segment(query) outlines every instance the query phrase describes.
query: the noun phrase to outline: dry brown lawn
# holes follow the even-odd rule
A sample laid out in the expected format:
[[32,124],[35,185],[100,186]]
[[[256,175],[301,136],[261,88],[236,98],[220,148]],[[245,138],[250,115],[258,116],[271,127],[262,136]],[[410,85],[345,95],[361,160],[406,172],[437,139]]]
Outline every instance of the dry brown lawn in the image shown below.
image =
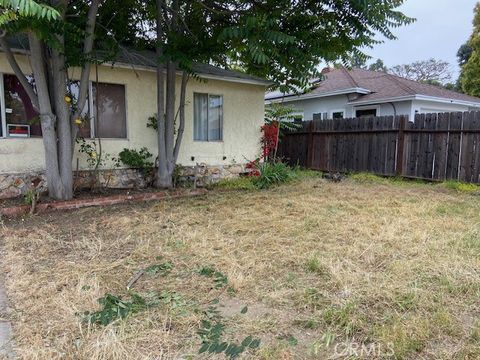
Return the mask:
[[[94,208],[4,222],[1,229],[4,249],[2,264],[5,272],[17,353],[23,359],[185,359],[208,358],[213,355],[199,355],[201,340],[197,332],[207,309],[213,305],[219,312],[217,318],[225,326],[221,341],[240,341],[249,335],[262,340],[259,349],[245,351],[240,357],[251,359],[326,359],[334,358],[449,359],[480,359],[480,197],[448,190],[439,185],[377,181],[363,183],[351,180],[333,184],[319,178],[309,178],[266,191],[213,191],[205,197],[105,208]],[[98,299],[108,293],[130,300],[126,284],[138,270],[165,263],[173,265],[169,273],[146,272],[130,290],[151,302],[151,306],[105,326],[86,323],[84,312],[100,310]],[[216,270],[219,278],[202,276],[199,270],[206,267]]]

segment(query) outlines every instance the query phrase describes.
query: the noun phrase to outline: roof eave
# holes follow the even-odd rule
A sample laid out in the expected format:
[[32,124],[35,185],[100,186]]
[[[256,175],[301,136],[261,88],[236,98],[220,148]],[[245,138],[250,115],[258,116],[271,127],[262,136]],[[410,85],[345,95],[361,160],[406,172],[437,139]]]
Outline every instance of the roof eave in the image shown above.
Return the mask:
[[[246,84],[259,85],[267,87],[273,85],[273,82],[267,80],[259,79],[247,79],[235,77],[223,76],[216,75],[210,74],[198,73],[199,77],[203,79],[207,79],[238,83]],[[105,66],[115,67],[134,70],[139,70],[151,72],[156,72],[156,66],[142,65],[135,65],[122,62],[105,62],[100,65]],[[17,54],[25,55],[25,56],[29,55],[29,51],[24,49],[12,49],[13,52]],[[0,52],[4,52],[1,50],[0,48]],[[182,74],[179,71],[178,74]]]
[[[246,84],[259,85],[267,87],[273,84],[273,83],[267,80],[257,79],[248,79],[233,77],[216,75],[203,73],[199,73],[198,76],[203,79],[217,80],[229,82]],[[137,70],[141,70],[151,72],[156,72],[156,66],[138,65],[134,65],[126,63],[120,62],[107,62],[102,65],[107,65],[113,67],[123,68]],[[181,75],[181,72],[177,72],[178,75]]]
[[480,98],[478,102],[477,102],[465,100],[453,99],[436,97],[424,95],[417,94],[416,96],[415,94],[415,100],[434,101],[432,102],[448,103],[462,105],[476,107],[480,107]]
[[333,96],[340,95],[344,95],[353,93],[357,93],[361,94],[366,95],[371,93],[371,91],[367,89],[357,87],[355,88],[351,88],[322,93],[309,93],[297,95],[294,94],[292,95],[279,96],[271,98],[266,98],[265,101],[267,103],[285,102],[289,102],[310,99],[320,98]]
[[417,94],[415,95],[411,95],[395,97],[381,99],[357,101],[353,101],[348,103],[350,105],[367,105],[385,103],[404,101],[415,100],[429,101],[443,103],[462,105],[476,107],[480,107],[480,100],[477,102],[454,99],[436,97],[424,95]]

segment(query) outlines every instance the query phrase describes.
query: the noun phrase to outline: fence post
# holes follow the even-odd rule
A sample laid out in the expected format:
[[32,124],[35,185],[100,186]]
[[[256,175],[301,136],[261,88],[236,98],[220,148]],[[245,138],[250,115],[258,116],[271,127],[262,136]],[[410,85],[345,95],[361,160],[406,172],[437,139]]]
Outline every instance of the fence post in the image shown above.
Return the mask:
[[314,136],[313,131],[314,127],[313,120],[311,120],[308,129],[308,133],[307,154],[307,162],[306,167],[308,168],[312,168],[313,166],[314,152]]
[[401,115],[400,118],[399,128],[398,135],[397,158],[396,161],[396,175],[398,176],[402,176],[403,174],[404,155],[405,141],[405,135],[404,131],[406,127],[407,120],[406,116]]

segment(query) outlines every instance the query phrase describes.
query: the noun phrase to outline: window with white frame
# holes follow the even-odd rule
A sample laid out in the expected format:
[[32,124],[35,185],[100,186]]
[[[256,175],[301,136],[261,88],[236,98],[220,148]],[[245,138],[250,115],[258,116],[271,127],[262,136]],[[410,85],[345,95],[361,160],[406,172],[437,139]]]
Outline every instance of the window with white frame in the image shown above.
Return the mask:
[[[89,88],[88,97],[86,105],[81,115],[82,119],[78,136],[85,138],[109,138],[114,139],[116,138],[123,139],[127,138],[126,111],[125,86],[118,84],[103,83],[99,82],[98,84],[91,82]],[[72,95],[74,99],[78,99],[79,85],[78,81],[72,81],[69,86],[69,91]]]
[[[1,88],[3,88],[2,105],[2,117],[1,136],[4,137],[10,134],[23,137],[33,136],[38,137],[42,136],[41,128],[39,119],[39,115],[32,104],[28,95],[15,75],[4,74]],[[28,81],[33,82],[30,76]]]
[[[91,138],[95,137],[106,138],[127,138],[126,111],[125,86],[120,84],[90,83],[87,103],[81,115],[82,123],[79,127],[78,137]],[[1,91],[0,98],[2,106],[1,115],[0,137],[14,136],[12,129],[18,131],[17,135],[22,133],[18,130],[28,129],[28,133],[21,137],[42,137],[39,117],[27,94],[15,75],[3,74],[0,78],[0,87]],[[67,87],[67,91],[74,99],[78,99],[79,87],[78,81],[71,81]]]
[[223,96],[201,93],[194,93],[194,141],[223,141]]
[[343,119],[344,117],[344,112],[345,114],[344,110],[333,110],[331,113],[331,118],[334,119]]

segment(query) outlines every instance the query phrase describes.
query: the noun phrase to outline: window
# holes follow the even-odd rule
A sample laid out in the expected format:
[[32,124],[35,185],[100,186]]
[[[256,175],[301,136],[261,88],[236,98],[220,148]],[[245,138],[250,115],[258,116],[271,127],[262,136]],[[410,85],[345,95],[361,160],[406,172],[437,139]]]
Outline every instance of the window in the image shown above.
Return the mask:
[[[82,121],[82,125],[78,127],[77,137],[82,138],[91,138],[91,114],[88,98],[87,96],[87,100],[85,104],[85,107],[81,114]],[[67,87],[68,92],[76,103],[78,100],[80,88],[79,90],[79,81],[70,81]]]
[[194,93],[194,141],[219,141],[223,140],[223,97],[219,95],[214,95],[198,93]]
[[[94,122],[94,131],[95,137],[104,138],[127,138],[126,115],[125,86],[116,84],[93,83],[92,88],[92,111]],[[97,98],[98,100],[98,114],[96,113],[97,109]]]
[[344,117],[344,111],[342,110],[334,110],[336,111],[332,111],[332,115],[331,118],[334,119],[343,119]]
[[[81,115],[83,123],[79,129],[78,136],[86,138],[94,137],[109,138],[127,138],[126,113],[125,86],[117,84],[91,83],[85,108]],[[0,137],[7,137],[9,133],[7,129],[11,130],[10,134],[16,131],[16,137],[28,137],[27,128],[31,137],[42,136],[39,116],[32,104],[30,99],[15,75],[3,74],[3,94],[1,94],[3,107],[0,125]],[[77,101],[79,92],[79,81],[72,81],[66,87],[66,92],[71,95]],[[98,114],[96,114],[97,106],[97,94],[98,96]],[[0,73],[0,84],[2,84],[2,77]],[[34,80],[29,77],[30,82]]]
[[356,117],[373,117],[377,116],[377,108],[372,108],[370,109],[364,109],[356,110]]
[[0,126],[0,136],[7,136],[7,127],[11,128],[15,125],[28,125],[30,136],[42,136],[39,115],[34,108],[28,95],[15,75],[4,75],[3,77],[5,117],[5,126]]

